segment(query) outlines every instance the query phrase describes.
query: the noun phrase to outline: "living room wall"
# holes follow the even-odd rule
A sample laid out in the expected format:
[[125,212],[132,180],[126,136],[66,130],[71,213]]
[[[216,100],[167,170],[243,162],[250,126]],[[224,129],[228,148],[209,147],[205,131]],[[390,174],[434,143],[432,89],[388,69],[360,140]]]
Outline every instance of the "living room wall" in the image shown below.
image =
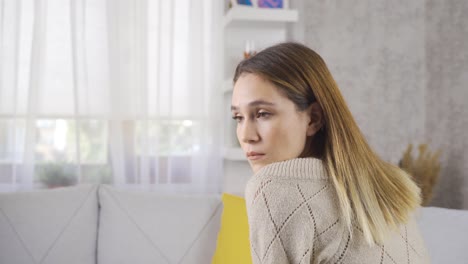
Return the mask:
[[434,146],[443,150],[441,179],[435,191],[435,195],[433,204],[437,206],[468,209],[468,87],[468,16],[468,2],[464,0],[443,1],[427,0],[425,5],[426,9],[425,19],[426,23],[426,81],[427,85],[426,110],[426,136],[431,138]]
[[375,151],[386,160],[397,164],[409,143],[418,144],[427,142],[432,150],[441,148],[443,152],[441,157],[442,167],[439,183],[436,187],[431,205],[444,207],[468,209],[468,126],[468,106],[464,103],[468,98],[468,49],[466,45],[468,38],[468,17],[462,15],[468,13],[468,3],[462,0],[443,2],[433,0],[399,1],[372,0],[358,1],[308,1],[298,0],[293,2],[293,6],[302,6],[300,17],[304,18],[295,30],[296,39],[301,40],[320,54],[327,63],[352,111],[362,131]]

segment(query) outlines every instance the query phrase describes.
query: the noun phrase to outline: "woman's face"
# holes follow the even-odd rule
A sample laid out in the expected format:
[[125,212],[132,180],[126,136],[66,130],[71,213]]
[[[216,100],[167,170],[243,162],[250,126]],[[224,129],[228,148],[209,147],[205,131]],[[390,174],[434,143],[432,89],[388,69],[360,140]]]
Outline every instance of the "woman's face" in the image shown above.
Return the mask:
[[245,154],[254,172],[256,172],[264,166],[271,163],[296,158],[300,156],[304,149],[307,136],[313,134],[310,124],[311,119],[307,111],[303,111],[299,112],[292,101],[282,94],[273,84],[259,76],[254,74],[242,74],[238,79],[234,86],[232,98],[232,116],[237,122],[237,137]]

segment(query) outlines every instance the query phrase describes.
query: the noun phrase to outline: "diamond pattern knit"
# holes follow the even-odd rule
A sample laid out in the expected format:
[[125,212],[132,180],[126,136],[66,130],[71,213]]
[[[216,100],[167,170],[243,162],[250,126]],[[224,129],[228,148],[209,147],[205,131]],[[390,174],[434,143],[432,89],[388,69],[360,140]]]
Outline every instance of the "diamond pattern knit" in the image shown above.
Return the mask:
[[375,263],[404,264],[429,263],[428,253],[413,214],[407,224],[389,234],[384,243],[370,247],[366,243],[361,229],[355,224],[351,235],[341,223],[337,197],[331,181],[328,177],[321,161],[313,158],[299,158],[270,164],[262,169],[248,181],[245,191],[246,203],[249,223],[252,260],[256,264],[274,264],[343,263]]

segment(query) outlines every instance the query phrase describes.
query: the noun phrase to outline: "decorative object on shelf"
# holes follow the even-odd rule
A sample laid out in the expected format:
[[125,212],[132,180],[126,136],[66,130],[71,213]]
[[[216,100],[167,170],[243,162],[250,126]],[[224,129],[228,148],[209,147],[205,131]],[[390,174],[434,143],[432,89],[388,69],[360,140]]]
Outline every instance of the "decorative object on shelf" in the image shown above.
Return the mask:
[[244,6],[257,7],[257,5],[256,0],[230,0],[230,7],[241,5]]
[[258,4],[257,4],[259,8],[276,8],[283,9],[288,8],[288,0],[258,0]]
[[[224,29],[233,26],[238,26],[250,28],[254,28],[257,26],[261,26],[260,28],[265,26],[270,27],[275,27],[275,25],[279,25],[280,27],[284,26],[284,23],[293,23],[298,21],[298,10],[289,9],[286,1],[285,3],[284,1],[283,8],[261,8],[250,6],[240,5],[232,6],[231,2],[229,2],[229,8],[225,14],[223,23]],[[272,44],[279,41],[268,41]],[[255,25],[251,23],[257,23]],[[285,39],[280,40],[284,41]]]
[[256,54],[255,45],[254,41],[249,41],[248,39],[245,43],[244,57],[244,59],[247,59],[255,55]]
[[419,151],[419,155],[414,159],[412,156],[412,151],[413,145],[409,144],[401,159],[399,163],[399,167],[406,171],[410,174],[421,189],[422,203],[423,206],[427,206],[431,200],[433,188],[437,182],[439,175],[441,167],[439,159],[441,153],[441,149],[433,153],[429,150],[427,144],[420,144],[418,147]]

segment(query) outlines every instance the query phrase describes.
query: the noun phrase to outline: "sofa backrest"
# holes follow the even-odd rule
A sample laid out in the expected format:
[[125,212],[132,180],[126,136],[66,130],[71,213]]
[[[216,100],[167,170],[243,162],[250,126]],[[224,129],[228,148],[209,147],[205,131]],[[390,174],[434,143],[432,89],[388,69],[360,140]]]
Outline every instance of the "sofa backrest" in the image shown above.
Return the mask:
[[220,195],[163,195],[151,192],[135,191],[125,191],[106,185],[89,185],[83,184],[77,186],[35,191],[0,194],[0,264],[26,264],[33,263],[52,264],[141,263],[210,263],[216,247],[217,234],[219,229],[222,206]]
[[220,195],[165,195],[148,192],[120,190],[110,186],[101,186],[99,190],[100,206],[98,250],[98,264],[130,263],[149,264],[160,263],[169,264],[174,263],[191,264],[210,263],[215,251],[217,234],[219,229],[222,206]]
[[49,190],[0,194],[0,264],[27,264],[31,263],[54,264],[96,264],[96,246],[98,214],[97,185],[79,185],[79,186]]

